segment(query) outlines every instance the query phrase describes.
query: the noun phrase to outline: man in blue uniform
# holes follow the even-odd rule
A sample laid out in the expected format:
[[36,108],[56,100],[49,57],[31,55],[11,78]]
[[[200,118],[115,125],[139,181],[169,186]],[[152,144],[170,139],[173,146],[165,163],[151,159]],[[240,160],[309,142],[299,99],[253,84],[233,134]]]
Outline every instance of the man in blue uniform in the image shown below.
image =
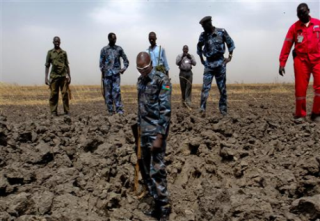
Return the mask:
[[141,75],[138,79],[137,87],[138,91],[138,126],[140,127],[141,135],[141,174],[149,193],[153,198],[155,202],[155,209],[144,213],[154,217],[162,221],[168,220],[168,217],[171,211],[171,207],[169,203],[168,193],[167,189],[166,168],[164,160],[166,148],[166,139],[168,135],[171,113],[171,92],[172,88],[169,77],[162,72],[154,70],[149,54],[145,52],[140,52],[137,57],[137,68]]
[[[216,81],[220,94],[219,108],[222,115],[227,115],[227,102],[226,79],[226,64],[231,61],[233,52],[235,48],[234,42],[228,34],[226,30],[221,28],[217,28],[213,26],[211,20],[211,16],[205,16],[200,22],[204,30],[199,37],[199,41],[197,45],[197,52],[200,57],[201,62],[204,66],[203,87],[202,86],[200,109],[200,113],[205,116],[207,97],[208,99],[210,88],[211,90],[211,84],[214,76],[216,79]],[[228,58],[224,58],[225,48],[225,43],[228,48],[229,54]],[[205,62],[203,56],[207,57]]]
[[[121,101],[120,78],[120,74],[123,74],[128,67],[129,66],[129,62],[126,55],[121,46],[115,45],[117,37],[113,32],[108,35],[109,45],[102,48],[100,56],[100,68],[102,75],[102,77],[105,101],[109,114],[112,115],[115,113],[114,108],[115,103],[115,109],[118,114],[123,114],[123,105]],[[124,66],[125,67],[121,68],[120,56],[123,60]]]

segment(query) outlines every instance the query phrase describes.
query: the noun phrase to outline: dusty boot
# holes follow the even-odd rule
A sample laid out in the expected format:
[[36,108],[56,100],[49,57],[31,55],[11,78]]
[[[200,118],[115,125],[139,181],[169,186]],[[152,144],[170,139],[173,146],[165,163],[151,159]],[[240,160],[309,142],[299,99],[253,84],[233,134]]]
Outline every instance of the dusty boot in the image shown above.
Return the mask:
[[318,114],[312,113],[310,117],[311,120],[317,123],[319,123],[320,121],[320,114]]
[[199,113],[203,119],[204,118],[206,117],[206,111],[202,109],[199,109]]
[[159,217],[158,216],[159,220],[160,221],[169,221],[169,216],[171,212],[171,206],[168,204],[169,205],[161,206],[159,210],[160,210]]
[[151,209],[143,211],[142,211],[145,215],[158,219],[160,217],[160,213],[159,209],[155,208],[151,208]]

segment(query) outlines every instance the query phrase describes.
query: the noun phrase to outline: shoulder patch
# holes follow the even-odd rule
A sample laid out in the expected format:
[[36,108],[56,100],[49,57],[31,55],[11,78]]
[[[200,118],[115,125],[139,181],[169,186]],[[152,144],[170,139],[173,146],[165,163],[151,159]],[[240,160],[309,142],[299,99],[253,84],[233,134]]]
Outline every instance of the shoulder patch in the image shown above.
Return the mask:
[[162,88],[163,90],[170,91],[171,90],[169,85],[163,85]]

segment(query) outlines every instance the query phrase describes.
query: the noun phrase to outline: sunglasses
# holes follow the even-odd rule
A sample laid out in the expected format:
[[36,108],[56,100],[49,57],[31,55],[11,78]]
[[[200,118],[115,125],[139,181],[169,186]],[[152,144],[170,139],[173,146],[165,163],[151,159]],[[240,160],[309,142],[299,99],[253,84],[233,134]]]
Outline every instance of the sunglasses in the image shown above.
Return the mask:
[[151,60],[150,63],[146,66],[141,68],[137,66],[136,68],[140,71],[146,70],[146,69],[150,67],[151,63]]

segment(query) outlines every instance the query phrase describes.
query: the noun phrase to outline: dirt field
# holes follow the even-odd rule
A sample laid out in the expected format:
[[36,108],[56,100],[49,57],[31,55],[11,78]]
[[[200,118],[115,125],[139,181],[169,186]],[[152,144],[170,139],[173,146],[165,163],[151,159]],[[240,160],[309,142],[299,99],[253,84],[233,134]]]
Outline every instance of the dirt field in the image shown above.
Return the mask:
[[[206,118],[201,118],[198,112],[200,93],[200,85],[193,88],[193,110],[184,109],[180,102],[179,87],[175,86],[172,99],[172,120],[168,142],[166,158],[168,177],[168,187],[174,209],[169,220],[190,221],[196,220],[235,221],[316,221],[320,219],[320,124],[311,121],[301,122],[293,119],[294,105],[294,85],[228,85],[229,115],[223,118],[218,112],[218,97],[215,84],[210,94]],[[50,91],[45,87],[21,87],[9,85],[0,85],[0,220],[38,221],[59,221],[151,220],[140,211],[149,207],[150,199],[137,200],[133,192],[134,167],[136,160],[134,149],[134,142],[130,126],[136,121],[136,90],[134,86],[122,88],[125,113],[123,117],[116,115],[111,117],[107,115],[99,87],[95,86],[77,86],[72,88],[71,116],[50,117],[47,97]],[[310,111],[313,95],[311,88],[308,94],[308,110]]]

